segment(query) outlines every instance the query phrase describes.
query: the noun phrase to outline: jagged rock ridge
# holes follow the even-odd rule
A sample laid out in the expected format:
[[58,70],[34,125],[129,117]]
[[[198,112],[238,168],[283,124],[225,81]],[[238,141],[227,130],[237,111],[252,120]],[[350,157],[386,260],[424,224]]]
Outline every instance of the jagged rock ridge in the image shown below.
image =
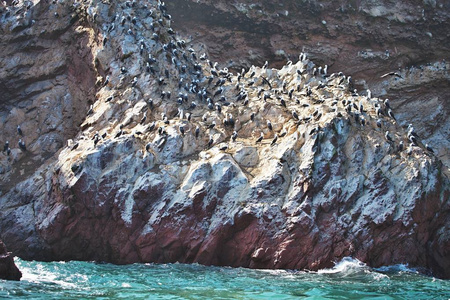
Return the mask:
[[[29,259],[62,260],[74,259],[108,261],[116,263],[149,262],[196,262],[207,264],[268,268],[317,269],[330,266],[337,259],[351,255],[373,266],[401,263],[432,269],[438,276],[448,276],[448,180],[442,173],[442,163],[415,137],[411,128],[407,131],[398,125],[387,101],[354,91],[351,78],[339,73],[329,74],[324,67],[317,66],[304,55],[281,68],[253,67],[237,74],[214,64],[194,45],[188,45],[171,30],[171,18],[163,3],[147,2],[104,3],[100,1],[51,3],[43,10],[42,18],[54,18],[63,24],[73,24],[77,32],[85,32],[85,44],[91,51],[93,63],[88,65],[91,78],[99,77],[94,103],[85,105],[86,116],[77,135],[26,179],[5,190],[1,200],[0,222],[2,237],[17,255]],[[29,147],[24,151],[18,150],[26,159],[39,154],[38,147]],[[18,161],[6,160],[13,171]],[[35,139],[29,143],[39,145]]]

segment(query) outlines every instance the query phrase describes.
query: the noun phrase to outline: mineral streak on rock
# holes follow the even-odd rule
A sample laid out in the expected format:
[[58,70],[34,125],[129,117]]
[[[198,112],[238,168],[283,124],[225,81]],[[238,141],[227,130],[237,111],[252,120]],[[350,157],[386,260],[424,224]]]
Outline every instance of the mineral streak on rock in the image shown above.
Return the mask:
[[[37,21],[19,32],[31,31],[22,41],[39,40],[47,36],[34,26],[50,21],[63,28],[49,36],[59,42],[65,34],[74,34],[77,38],[67,40],[59,75],[45,77],[49,84],[60,84],[78,106],[54,117],[62,125],[53,129],[68,145],[54,149],[53,155],[37,166],[32,163],[48,143],[37,139],[36,128],[48,128],[45,123],[26,126],[10,113],[2,134],[10,139],[20,122],[29,150],[20,158],[1,157],[6,166],[0,201],[0,236],[18,256],[28,259],[57,260],[94,260],[118,263],[149,262],[178,262],[263,268],[319,269],[330,266],[342,257],[352,256],[374,266],[402,263],[430,269],[438,276],[450,277],[449,184],[440,161],[426,149],[420,138],[411,144],[410,133],[389,115],[390,108],[385,99],[360,94],[353,88],[351,78],[341,73],[332,73],[312,62],[305,53],[278,69],[252,66],[237,73],[211,61],[203,49],[177,35],[172,28],[172,20],[165,3],[153,1],[106,2],[95,0],[80,2],[33,3],[30,8]],[[2,23],[8,45],[14,43],[11,14]],[[22,117],[26,121],[35,106],[32,94],[24,98]],[[65,115],[83,116],[79,125],[66,130]],[[70,74],[80,72],[79,67],[85,71],[87,89]],[[48,100],[49,109],[61,109],[61,102]],[[70,63],[79,53],[85,54],[78,64]],[[19,8],[8,6],[13,15]],[[409,147],[400,150],[401,142]]]

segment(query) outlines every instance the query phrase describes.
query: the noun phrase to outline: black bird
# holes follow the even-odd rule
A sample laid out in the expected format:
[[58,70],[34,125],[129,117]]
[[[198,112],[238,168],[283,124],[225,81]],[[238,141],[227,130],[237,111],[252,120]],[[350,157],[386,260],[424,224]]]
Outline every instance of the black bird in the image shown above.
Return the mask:
[[237,136],[238,136],[236,131],[233,131],[232,136],[231,137],[233,142],[235,142],[237,138]]
[[195,130],[195,137],[198,138],[199,137],[200,129],[198,125]]
[[141,126],[143,124],[144,124],[147,118],[147,116],[145,113],[144,115],[140,121]]
[[4,151],[3,149],[4,152],[8,150],[9,146],[9,141],[6,141],[4,147]]
[[20,125],[17,126],[17,131],[20,136],[23,136],[23,131],[21,129]]
[[389,117],[393,118],[392,119],[396,120],[395,116],[391,109],[388,109],[388,113]]
[[96,135],[94,139],[94,145],[95,147],[98,143],[100,139],[98,135]]
[[26,146],[24,142],[23,142],[20,138],[18,144],[21,150],[26,151]]
[[404,147],[404,145],[403,141],[400,141],[399,145],[397,147],[397,151],[399,152],[403,151]]
[[261,131],[260,137],[257,138],[256,143],[260,143],[263,139],[264,136],[262,132]]
[[271,142],[271,146],[275,145],[278,139],[278,135],[276,133],[272,141]]
[[409,137],[408,135],[408,138],[413,144],[417,146],[418,145],[416,137],[414,135],[410,135]]
[[434,153],[434,151],[427,143],[425,146],[426,150],[432,153]]
[[116,133],[115,138],[116,138],[120,137],[123,133],[122,129],[121,129]]
[[387,140],[392,142],[393,140],[391,136],[389,135],[389,131],[386,131],[385,136],[386,140]]
[[79,142],[76,142],[71,148],[71,150],[74,150],[78,148],[79,144]]
[[209,149],[212,145],[214,141],[212,136],[210,136],[208,143],[208,147]]
[[273,129],[271,122],[268,120],[267,121],[267,125],[268,129],[272,131]]
[[254,121],[255,115],[255,114],[253,111],[250,116],[251,121]]
[[180,133],[181,133],[183,137],[185,134],[185,130],[183,126],[179,126]]
[[377,127],[381,128],[382,127],[382,123],[380,119],[377,119],[376,123],[377,125]]
[[92,114],[93,112],[93,105],[90,105],[90,107],[87,113],[88,116]]
[[228,149],[228,145],[224,144],[226,145],[221,146],[219,149],[219,150],[224,151]]
[[292,113],[292,115],[295,120],[299,120],[299,117],[295,110],[293,110]]

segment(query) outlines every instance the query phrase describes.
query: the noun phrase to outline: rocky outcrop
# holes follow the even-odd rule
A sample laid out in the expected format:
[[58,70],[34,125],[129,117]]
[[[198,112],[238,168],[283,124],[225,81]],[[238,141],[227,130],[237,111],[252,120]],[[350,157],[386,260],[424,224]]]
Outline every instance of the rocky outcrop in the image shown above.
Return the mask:
[[1,240],[0,242],[0,279],[7,280],[12,280],[19,281],[22,276],[22,274],[15,264],[14,261],[13,257],[11,256],[11,252],[7,252],[7,250],[5,246]]
[[[166,2],[174,18],[173,27],[193,41],[207,46],[208,53],[212,59],[231,69],[236,70],[253,65],[263,65],[266,60],[271,67],[281,67],[288,60],[296,60],[300,51],[307,52],[313,61],[322,65],[328,64],[330,72],[343,72],[354,77],[357,89],[370,89],[375,96],[389,98],[398,115],[399,123],[405,127],[411,122],[421,137],[437,149],[437,156],[444,162],[446,174],[450,174],[450,117],[448,97],[450,91],[449,56],[450,40],[448,30],[450,26],[450,1],[393,1],[389,0],[373,1],[369,0],[353,1],[270,1],[266,0],[250,1],[175,0]],[[384,74],[395,71],[402,77],[390,76],[380,78]]]
[[[106,3],[101,1],[61,2],[48,4],[40,2],[27,8],[33,15],[36,5],[42,5],[42,14],[30,28],[49,17],[67,27],[63,34],[75,34],[65,48],[67,55],[60,72],[67,91],[83,108],[75,111],[65,110],[54,119],[77,114],[83,117],[73,136],[61,126],[49,131],[58,133],[68,144],[54,150],[53,155],[35,165],[29,163],[41,155],[42,144],[31,139],[37,146],[13,150],[23,156],[15,161],[5,153],[2,162],[10,166],[2,176],[13,179],[17,173],[24,176],[4,185],[0,203],[0,233],[15,254],[28,259],[55,260],[94,260],[118,263],[149,262],[179,262],[264,268],[318,269],[330,266],[341,257],[352,256],[374,266],[404,263],[433,270],[436,276],[449,277],[449,182],[441,162],[412,127],[405,129],[399,123],[389,102],[365,92],[355,92],[352,79],[344,74],[327,72],[325,67],[314,64],[306,55],[279,68],[253,66],[240,73],[232,73],[222,65],[213,63],[206,50],[177,36],[171,26],[171,18],[164,4],[142,2]],[[88,89],[67,74],[80,72],[78,66],[93,80],[87,80]],[[12,120],[6,125],[10,136],[17,136],[14,117],[5,113]],[[89,59],[79,64],[71,64],[75,53]],[[18,8],[9,7],[10,15],[4,19],[7,25]],[[18,34],[5,27],[5,40]],[[51,102],[56,111],[62,105]],[[32,35],[23,40],[41,37]]]

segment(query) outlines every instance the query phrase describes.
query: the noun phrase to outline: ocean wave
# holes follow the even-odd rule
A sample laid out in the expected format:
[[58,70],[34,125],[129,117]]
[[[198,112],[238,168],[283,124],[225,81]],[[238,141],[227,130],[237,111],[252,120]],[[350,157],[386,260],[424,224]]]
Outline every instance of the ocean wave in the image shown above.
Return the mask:
[[345,257],[340,261],[335,263],[335,265],[333,268],[329,268],[318,270],[317,273],[322,274],[332,274],[343,273],[347,274],[354,273],[358,273],[371,270],[372,269],[365,264],[357,259],[350,257]]

